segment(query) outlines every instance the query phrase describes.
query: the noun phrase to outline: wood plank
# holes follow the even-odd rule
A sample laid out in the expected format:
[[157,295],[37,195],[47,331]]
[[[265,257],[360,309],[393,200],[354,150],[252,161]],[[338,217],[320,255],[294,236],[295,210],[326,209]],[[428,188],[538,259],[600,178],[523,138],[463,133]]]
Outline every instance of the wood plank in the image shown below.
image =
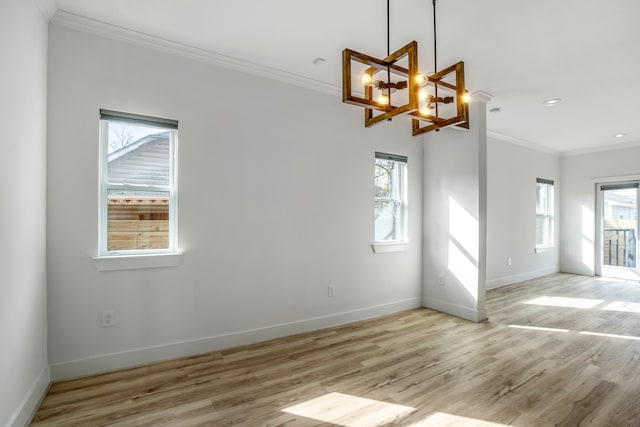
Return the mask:
[[[581,425],[640,426],[640,316],[634,309],[640,302],[640,286],[636,282],[558,274],[486,292],[489,321],[476,324],[425,309],[412,310],[366,321],[212,353],[152,364],[141,367],[54,384],[33,419],[33,426],[104,426],[212,425],[221,426],[315,426],[332,424],[309,416],[284,412],[285,408],[306,403],[335,393],[377,401],[371,405],[353,404],[353,408],[343,407],[350,399],[336,400],[326,411],[340,416],[332,425],[418,425],[425,426],[457,425],[500,426]],[[413,410],[389,421],[385,403],[410,406]],[[556,306],[543,303],[555,300]]]

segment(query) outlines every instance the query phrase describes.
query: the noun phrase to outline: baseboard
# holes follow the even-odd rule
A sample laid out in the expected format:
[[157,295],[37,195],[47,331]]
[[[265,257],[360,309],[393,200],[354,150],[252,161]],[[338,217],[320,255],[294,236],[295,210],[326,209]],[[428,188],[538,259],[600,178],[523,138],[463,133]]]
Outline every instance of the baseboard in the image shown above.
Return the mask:
[[507,276],[502,277],[494,279],[488,279],[486,282],[486,289],[488,290],[497,288],[519,282],[533,279],[552,274],[559,272],[559,267],[551,267],[553,268],[548,268],[536,270],[518,274]]
[[583,265],[563,265],[560,271],[564,273],[580,275],[587,276],[594,276],[595,272],[593,268],[590,268]]
[[157,361],[195,355],[269,340],[325,328],[373,318],[422,306],[420,298],[416,297],[391,303],[288,323],[205,338],[185,341],[115,353],[53,364],[51,366],[51,377],[53,381],[57,381],[85,376],[133,367]]
[[471,321],[476,322],[480,322],[487,319],[486,309],[478,310],[454,304],[441,300],[429,298],[423,298],[423,307],[424,307]]
[[29,425],[41,402],[46,395],[51,383],[50,368],[46,367],[36,379],[23,399],[21,403],[9,420],[8,426],[21,427]]

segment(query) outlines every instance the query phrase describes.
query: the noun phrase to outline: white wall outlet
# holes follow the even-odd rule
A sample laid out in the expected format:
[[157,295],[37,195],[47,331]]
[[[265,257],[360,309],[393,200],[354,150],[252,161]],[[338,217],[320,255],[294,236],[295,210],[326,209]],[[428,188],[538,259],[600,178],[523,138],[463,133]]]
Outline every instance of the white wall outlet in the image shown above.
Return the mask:
[[509,257],[507,261],[508,266],[511,267],[512,265],[512,258]]
[[445,284],[445,276],[442,274],[441,273],[438,277],[438,281],[439,285],[440,285],[444,286]]
[[334,297],[335,295],[335,285],[329,285],[327,289],[327,293],[328,297]]
[[102,327],[110,327],[115,325],[115,310],[111,309],[107,309],[109,310],[103,310],[101,314],[101,321]]

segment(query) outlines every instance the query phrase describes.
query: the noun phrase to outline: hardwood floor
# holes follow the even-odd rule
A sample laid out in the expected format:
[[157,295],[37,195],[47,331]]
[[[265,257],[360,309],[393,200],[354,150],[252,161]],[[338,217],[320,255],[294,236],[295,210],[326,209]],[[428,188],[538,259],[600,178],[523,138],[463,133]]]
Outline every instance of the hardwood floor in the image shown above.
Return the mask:
[[264,426],[374,426],[389,425],[412,426],[640,426],[640,283],[607,279],[559,274],[487,292],[487,305],[490,321],[477,324],[422,308],[385,317],[240,348],[148,365],[143,367],[54,384],[34,418],[33,426],[155,426],[159,425]]

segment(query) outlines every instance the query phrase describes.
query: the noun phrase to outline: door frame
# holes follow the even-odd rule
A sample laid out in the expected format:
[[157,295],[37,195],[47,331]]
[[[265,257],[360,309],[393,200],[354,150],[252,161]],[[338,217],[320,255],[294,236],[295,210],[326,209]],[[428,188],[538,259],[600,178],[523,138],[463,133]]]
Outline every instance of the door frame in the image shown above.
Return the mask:
[[[604,205],[604,192],[601,187],[620,184],[621,185],[637,183],[640,184],[640,177],[635,176],[633,177],[619,177],[616,179],[604,180],[596,182],[595,208],[595,260],[594,271],[596,276],[602,276],[603,270],[603,254],[604,232],[603,227]],[[623,274],[623,278],[627,278],[636,280],[640,278],[640,261],[638,257],[640,249],[640,237],[638,234],[640,230],[640,188],[636,188],[636,268],[626,268],[625,272],[629,272],[628,276]]]

